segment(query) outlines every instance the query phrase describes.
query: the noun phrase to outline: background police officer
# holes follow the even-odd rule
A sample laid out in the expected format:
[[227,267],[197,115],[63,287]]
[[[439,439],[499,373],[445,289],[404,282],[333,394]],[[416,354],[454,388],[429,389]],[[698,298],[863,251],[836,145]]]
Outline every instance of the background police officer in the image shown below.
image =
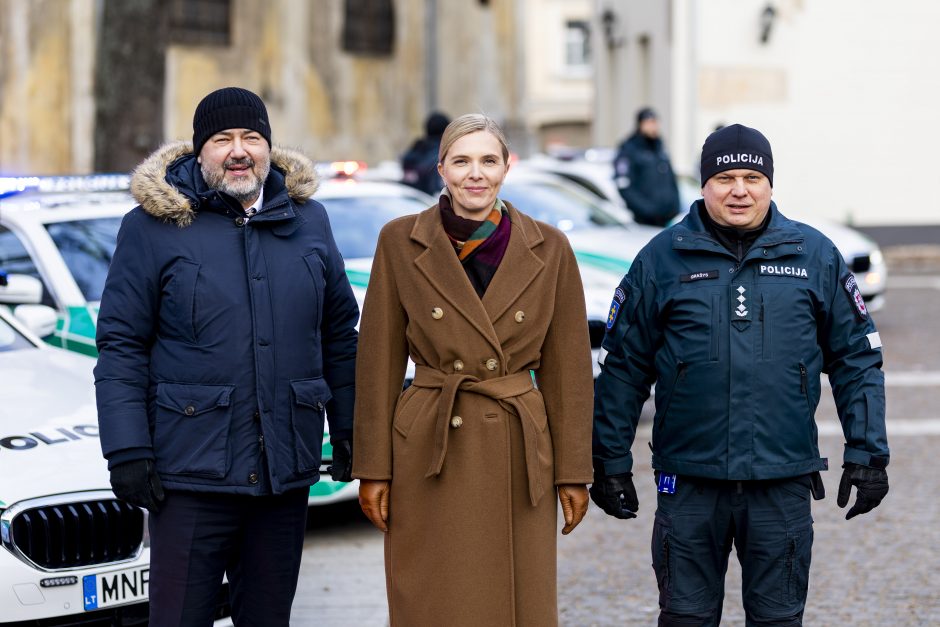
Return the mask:
[[622,197],[638,223],[656,226],[664,226],[680,211],[680,202],[677,184],[670,160],[661,139],[658,116],[653,109],[646,107],[637,111],[635,132],[620,145],[614,161],[615,182]]
[[771,200],[773,172],[771,147],[760,131],[734,124],[712,133],[704,143],[701,170],[703,199],[696,202],[683,222],[657,236],[642,250],[614,295],[601,357],[602,372],[596,384],[594,439],[595,484],[591,487],[592,500],[613,517],[633,518],[638,507],[630,453],[641,408],[655,380],[657,392],[652,444],[658,499],[652,542],[653,564],[660,593],[660,625],[718,625],[729,553],[734,542],[742,569],[744,606],[748,625],[800,625],[806,597],[813,531],[809,496],[823,497],[818,471],[828,468],[818,449],[814,416],[820,393],[820,372],[828,373],[846,440],[838,504],[845,507],[854,484],[858,496],[846,519],[876,508],[888,491],[884,388],[880,339],[853,278],[836,247],[815,229],[783,217]]

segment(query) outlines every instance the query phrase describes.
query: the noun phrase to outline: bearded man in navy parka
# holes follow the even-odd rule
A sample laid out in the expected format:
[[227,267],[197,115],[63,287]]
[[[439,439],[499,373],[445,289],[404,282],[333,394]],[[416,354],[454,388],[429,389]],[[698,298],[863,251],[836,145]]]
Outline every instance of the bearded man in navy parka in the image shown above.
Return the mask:
[[209,93],[195,109],[193,142],[165,145],[135,170],[131,188],[139,204],[123,220],[102,300],[96,337],[100,357],[95,372],[102,449],[110,468],[113,491],[120,498],[149,510],[151,540],[150,625],[210,625],[224,574],[229,578],[235,624],[288,625],[301,557],[309,486],[318,480],[325,415],[329,420],[336,480],[349,481],[358,311],[324,208],[310,197],[317,187],[313,163],[300,153],[273,148],[265,103],[250,91],[232,87]]

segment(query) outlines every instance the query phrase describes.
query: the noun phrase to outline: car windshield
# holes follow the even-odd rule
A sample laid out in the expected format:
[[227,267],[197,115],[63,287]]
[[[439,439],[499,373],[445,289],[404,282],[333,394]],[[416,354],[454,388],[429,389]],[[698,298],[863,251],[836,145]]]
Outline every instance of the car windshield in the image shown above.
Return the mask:
[[92,219],[50,223],[46,225],[46,229],[54,242],[86,301],[93,302],[100,301],[108,270],[116,244],[117,235],[123,217],[104,217]]
[[28,340],[9,324],[0,317],[0,352],[5,352],[30,348],[36,348]]
[[417,213],[427,208],[424,202],[416,198],[405,196],[388,196],[371,195],[367,196],[343,196],[319,198],[329,214],[332,230],[340,252],[345,259],[374,257],[379,232],[384,225],[391,220],[401,216]]
[[610,213],[601,206],[563,186],[549,183],[529,181],[508,181],[503,185],[500,195],[502,199],[507,200],[524,213],[536,219],[550,224],[564,231],[569,231],[600,226],[623,225],[625,221]]

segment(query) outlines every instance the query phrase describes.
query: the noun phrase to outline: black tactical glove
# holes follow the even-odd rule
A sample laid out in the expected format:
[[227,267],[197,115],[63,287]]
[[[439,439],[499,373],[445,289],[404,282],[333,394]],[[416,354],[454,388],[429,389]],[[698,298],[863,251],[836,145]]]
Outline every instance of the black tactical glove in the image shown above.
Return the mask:
[[843,471],[838,492],[837,503],[840,508],[844,508],[848,504],[852,485],[857,487],[857,496],[855,502],[846,515],[846,520],[853,518],[857,515],[867,513],[879,505],[888,492],[889,488],[887,474],[885,468],[875,468],[846,462],[843,466]]
[[155,471],[152,460],[143,459],[131,461],[115,465],[110,472],[110,482],[115,496],[131,504],[154,512],[158,511],[165,497],[161,482]]
[[333,481],[348,482],[352,480],[351,474],[352,466],[352,444],[349,439],[335,441],[332,445],[333,453],[332,462],[328,470]]
[[638,508],[638,500],[631,472],[607,476],[595,471],[595,481],[590,488],[589,492],[592,500],[607,514],[620,519],[636,518],[636,512]]

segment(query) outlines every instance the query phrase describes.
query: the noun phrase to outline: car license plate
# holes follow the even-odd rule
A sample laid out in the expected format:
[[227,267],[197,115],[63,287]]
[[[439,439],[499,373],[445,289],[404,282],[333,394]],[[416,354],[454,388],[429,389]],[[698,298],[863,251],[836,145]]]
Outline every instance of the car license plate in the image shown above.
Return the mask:
[[84,609],[89,611],[148,599],[149,585],[149,565],[135,568],[83,576],[83,587]]

